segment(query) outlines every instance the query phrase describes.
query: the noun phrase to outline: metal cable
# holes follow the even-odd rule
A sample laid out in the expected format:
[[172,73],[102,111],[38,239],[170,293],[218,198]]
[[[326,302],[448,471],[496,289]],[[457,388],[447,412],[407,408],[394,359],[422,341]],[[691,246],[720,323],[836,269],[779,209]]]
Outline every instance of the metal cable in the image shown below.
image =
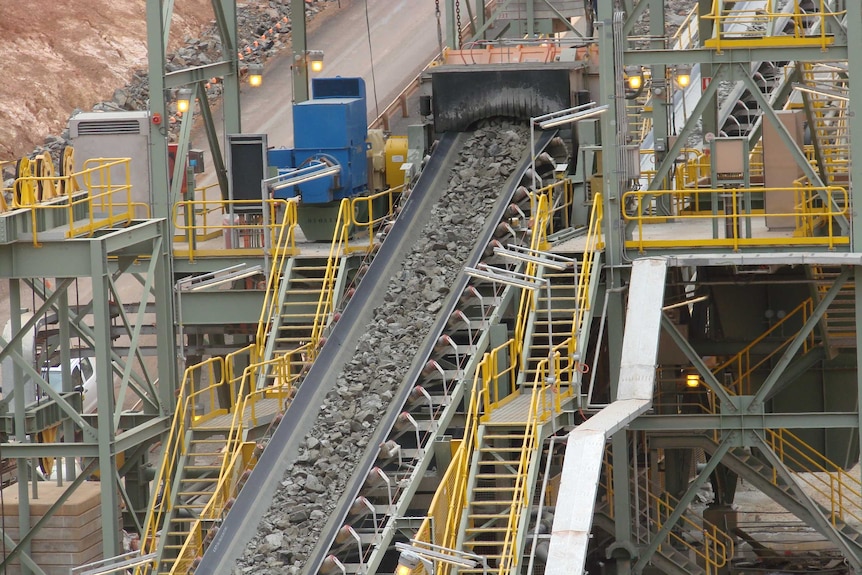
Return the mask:
[[372,87],[372,91],[374,96],[375,112],[375,117],[380,117],[379,104],[377,95],[375,74],[374,61],[371,38],[371,30],[368,6],[368,0],[365,0],[364,6],[366,23],[369,52]]

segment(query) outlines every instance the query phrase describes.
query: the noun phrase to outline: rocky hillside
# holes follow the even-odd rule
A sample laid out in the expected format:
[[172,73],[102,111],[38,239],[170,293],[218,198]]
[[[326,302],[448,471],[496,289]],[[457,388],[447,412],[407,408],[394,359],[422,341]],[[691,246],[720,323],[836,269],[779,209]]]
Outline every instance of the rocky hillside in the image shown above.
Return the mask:
[[[3,67],[4,80],[0,88],[0,161],[14,160],[43,145],[48,134],[61,134],[70,116],[77,110],[100,108],[140,109],[146,107],[147,89],[146,1],[137,0],[34,0],[30,2],[3,2],[0,20],[0,61],[7,63]],[[169,43],[169,65],[178,68],[203,64],[219,59],[221,52],[213,27],[213,12],[210,0],[176,0]],[[240,48],[254,49],[248,58],[261,59],[283,46],[288,37],[290,0],[247,0],[238,4],[238,32]],[[335,0],[306,0],[312,15],[334,4]]]

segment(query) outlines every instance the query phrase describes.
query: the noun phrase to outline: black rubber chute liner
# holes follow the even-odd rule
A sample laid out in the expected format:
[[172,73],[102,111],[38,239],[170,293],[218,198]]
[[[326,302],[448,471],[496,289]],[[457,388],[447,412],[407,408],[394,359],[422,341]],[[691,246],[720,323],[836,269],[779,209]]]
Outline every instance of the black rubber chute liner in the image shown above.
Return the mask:
[[432,71],[433,106],[435,129],[437,133],[466,131],[478,121],[493,117],[506,117],[528,121],[532,117],[571,108],[570,71],[566,69],[542,68],[525,68],[517,65],[504,68],[472,66],[453,68],[443,68]]

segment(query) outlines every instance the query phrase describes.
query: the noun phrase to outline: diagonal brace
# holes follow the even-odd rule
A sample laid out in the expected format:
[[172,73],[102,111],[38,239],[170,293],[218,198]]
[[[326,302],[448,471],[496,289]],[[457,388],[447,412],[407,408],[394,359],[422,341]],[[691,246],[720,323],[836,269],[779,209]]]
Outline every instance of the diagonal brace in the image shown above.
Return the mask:
[[662,314],[661,322],[664,329],[671,337],[681,350],[691,362],[703,379],[705,384],[716,396],[719,400],[723,411],[730,413],[735,412],[736,408],[731,396],[719,381],[686,339],[666,315]]
[[819,303],[815,307],[811,315],[787,347],[776,365],[756,393],[749,407],[749,411],[754,412],[759,411],[760,407],[784,373],[795,355],[810,334],[821,320],[829,306],[853,273],[851,267],[844,267],[841,273]]
[[693,501],[701,487],[708,481],[711,474],[718,466],[724,456],[731,448],[735,444],[737,432],[729,433],[722,441],[698,476],[689,486],[686,492],[679,501],[675,508],[659,530],[651,539],[650,543],[641,552],[640,557],[631,572],[641,573],[653,556],[658,548],[667,537],[671,530],[676,524]]

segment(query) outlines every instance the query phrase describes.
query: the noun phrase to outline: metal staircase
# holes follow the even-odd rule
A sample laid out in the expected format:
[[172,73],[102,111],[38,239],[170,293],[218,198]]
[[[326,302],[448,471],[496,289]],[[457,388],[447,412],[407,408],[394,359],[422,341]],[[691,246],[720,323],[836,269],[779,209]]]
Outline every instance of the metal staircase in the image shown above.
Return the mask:
[[291,260],[282,283],[282,294],[280,294],[280,310],[278,314],[278,322],[274,329],[277,333],[275,340],[275,352],[292,350],[311,342],[320,299],[325,286],[327,263],[326,258],[314,257],[302,258],[296,257]]
[[849,167],[850,137],[848,112],[849,100],[849,78],[845,63],[806,63],[801,65],[800,70],[804,89],[802,96],[807,105],[809,128],[814,148],[814,155],[823,183],[828,186],[840,186],[846,189],[849,185]]
[[184,449],[185,453],[180,459],[175,480],[176,490],[171,497],[175,502],[171,513],[161,536],[165,538],[158,573],[171,573],[189,536],[215,493],[220,480],[224,453],[231,449],[228,439],[229,429],[217,430],[192,428],[188,432]]
[[[502,348],[494,349],[488,357],[488,369],[482,373],[484,412],[475,431],[475,443],[469,456],[469,474],[462,479],[463,507],[455,542],[457,549],[487,558],[488,566],[501,575],[518,572],[542,455],[541,441],[558,427],[557,417],[580,389],[580,364],[574,350],[584,348],[591,318],[591,301],[598,283],[598,266],[594,266],[596,251],[601,247],[600,234],[601,210],[597,207],[592,215],[587,244],[578,275],[569,270],[554,273],[545,268],[542,278],[550,282],[547,289],[523,293],[514,346],[524,346],[521,372],[517,373],[517,388],[509,395],[498,393],[501,385],[510,384],[516,357],[510,357],[508,362],[497,357]],[[562,335],[559,341],[549,338],[550,329]],[[484,567],[471,569],[459,569],[459,573],[483,571]],[[537,264],[526,267],[528,272],[536,273]],[[541,238],[534,238],[537,246],[541,245]]]
[[[176,412],[156,482],[159,487],[158,495],[149,515],[142,543],[142,551],[158,553],[158,573],[184,573],[199,554],[208,534],[217,524],[252,468],[258,452],[255,440],[263,435],[267,427],[285,411],[293,395],[294,387],[302,372],[303,364],[300,352],[281,354],[277,359],[262,363],[252,363],[237,376],[238,367],[248,365],[255,346],[250,345],[223,358],[216,357],[186,370]],[[260,371],[270,371],[279,375],[279,384],[260,390],[250,390]],[[226,389],[234,400],[233,406],[221,405]]]
[[[539,428],[538,422],[501,421],[502,407],[497,413],[496,421],[485,422],[478,430],[478,448],[474,451],[470,480],[472,497],[468,497],[467,509],[462,518],[462,538],[458,543],[458,548],[487,558],[489,565],[501,573],[513,573],[518,564],[521,543],[529,515],[526,511],[531,500],[541,451],[537,449]],[[471,570],[462,568],[459,572],[483,572],[481,567]],[[511,415],[517,420],[516,411],[510,411]]]
[[[857,557],[862,553],[862,534],[852,524],[858,525],[862,524],[858,497],[862,484],[833,463],[815,463],[809,457],[803,443],[794,436],[787,436],[788,432],[767,430],[766,440],[771,449],[758,450],[739,448],[731,449],[722,460],[722,464],[799,518],[802,522],[815,528],[845,552]],[[711,436],[694,434],[684,438],[675,438],[674,445],[699,448],[712,455],[718,448],[718,444]],[[817,470],[813,473],[794,473],[789,470],[803,463],[805,471]],[[824,457],[818,454],[819,459],[826,461]]]
[[[714,574],[725,567],[734,554],[734,538],[687,508],[679,519],[679,527],[670,530],[666,541],[659,545],[650,562],[664,573],[681,575]],[[641,472],[637,478],[638,488],[637,496],[630,499],[634,541],[640,548],[648,546],[676,507],[678,502],[668,493],[660,493],[653,481],[648,489],[645,475]],[[612,467],[605,458],[604,472],[600,481],[603,495],[594,512],[594,525],[610,534],[615,534],[612,480]],[[702,535],[702,539],[686,538],[685,533]]]
[[[542,289],[536,292],[536,308],[526,336],[527,345],[524,352],[525,365],[522,371],[521,382],[528,385],[535,380],[540,362],[548,358],[552,346],[556,347],[569,338],[574,331],[574,324],[577,313],[578,298],[576,281],[577,277],[571,269],[561,271],[545,270],[541,277],[549,282],[549,289]],[[548,308],[552,311],[548,314]]]
[[[835,357],[840,350],[856,350],[856,330],[855,281],[846,281],[829,306],[821,321],[821,331],[825,349],[829,357]],[[838,266],[811,265],[809,270],[815,286],[816,296],[819,300],[823,298],[835,282],[842,271]]]

